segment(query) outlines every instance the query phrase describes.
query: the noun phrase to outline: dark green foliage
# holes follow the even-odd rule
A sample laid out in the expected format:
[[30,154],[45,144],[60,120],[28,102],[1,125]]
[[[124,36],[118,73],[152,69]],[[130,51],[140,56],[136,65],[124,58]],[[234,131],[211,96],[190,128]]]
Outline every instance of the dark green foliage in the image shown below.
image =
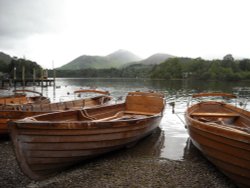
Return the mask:
[[[112,78],[117,78],[121,77],[128,78],[142,78],[149,77],[150,73],[152,69],[153,65],[146,65],[136,64],[124,68],[122,69],[111,68],[109,69],[93,69],[93,68],[78,70],[56,70],[56,76],[59,77],[86,77],[90,78],[93,77]],[[53,72],[51,69],[49,72],[49,76],[52,77],[53,73]]]
[[0,52],[0,65],[2,61],[3,62],[7,64],[6,65],[10,63],[12,59],[10,55],[9,57],[9,55],[2,52]]
[[41,69],[42,69],[40,65],[39,65],[35,62],[29,60],[23,59],[21,59],[13,58],[10,63],[7,67],[7,71],[9,74],[11,79],[12,78],[14,77],[14,70],[16,67],[16,79],[21,79],[22,77],[22,71],[24,66],[25,72],[25,78],[33,78],[33,69],[35,69],[36,74],[36,78],[40,77],[41,73]]
[[[236,60],[229,54],[222,59],[224,60],[206,60],[199,58],[194,59],[190,58],[171,58],[162,63],[157,65],[153,65],[133,64],[129,66],[119,69],[114,68],[108,69],[86,69],[71,71],[73,70],[57,70],[57,77],[95,77],[112,78],[116,77],[133,78],[143,78],[166,79],[188,79],[211,80],[238,81],[239,80],[250,80],[250,59]],[[52,76],[52,73],[49,74]]]
[[[190,58],[170,58],[160,64],[152,65],[140,64],[132,64],[129,66],[125,66],[122,68],[105,68],[99,69],[91,68],[72,70],[68,70],[56,69],[56,77],[80,77],[91,78],[95,77],[110,78],[143,78],[166,79],[188,79],[211,80],[237,81],[242,80],[250,80],[250,59],[235,60],[232,55],[228,54],[221,60],[206,60],[199,58],[194,59]],[[13,78],[14,74],[14,67],[16,67],[16,79],[21,78],[22,74],[22,67],[25,66],[25,78],[32,78],[34,68],[36,73],[36,78],[39,78],[41,74],[41,67],[36,63],[29,60],[24,59],[20,59],[13,57],[9,63],[7,63],[0,59],[0,72],[3,76],[3,73],[8,73],[10,78]],[[53,72],[51,69],[49,72],[49,77],[53,77]]]
[[190,79],[213,80],[219,80],[232,81],[245,80],[249,80],[250,72],[250,60],[248,59],[238,60],[234,60],[231,54],[224,56],[223,60],[214,60],[210,61],[208,60],[204,60],[200,58],[195,59],[185,58],[173,58],[167,60],[163,63],[154,67],[151,73],[151,78],[174,79]]
[[7,72],[7,63],[2,60],[0,60],[0,72]]
[[242,59],[244,60],[239,60],[239,67],[240,71],[250,71],[250,59]]
[[0,52],[0,73],[3,74],[7,74],[9,79],[14,77],[14,68],[16,68],[16,79],[21,79],[22,77],[22,70],[24,66],[25,72],[25,78],[33,78],[33,70],[35,70],[36,74],[36,78],[40,77],[41,73],[41,66],[37,64],[38,63],[26,59],[14,57],[12,57],[2,52]]

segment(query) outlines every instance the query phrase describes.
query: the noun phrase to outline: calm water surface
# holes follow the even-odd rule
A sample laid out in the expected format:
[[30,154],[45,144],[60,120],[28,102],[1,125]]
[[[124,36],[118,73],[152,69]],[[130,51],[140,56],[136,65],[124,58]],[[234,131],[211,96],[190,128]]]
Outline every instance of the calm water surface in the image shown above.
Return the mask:
[[[124,101],[126,94],[130,91],[145,91],[152,90],[161,92],[165,94],[167,104],[162,121],[161,120],[160,128],[152,135],[138,144],[135,148],[130,151],[135,155],[152,156],[166,158],[173,160],[183,160],[188,152],[189,145],[187,132],[184,126],[184,119],[183,115],[192,94],[200,92],[209,92],[213,91],[235,93],[241,98],[237,101],[246,104],[246,108],[250,110],[250,104],[248,100],[250,97],[250,82],[225,82],[191,81],[184,80],[172,81],[161,80],[133,79],[101,79],[57,78],[56,83],[56,88],[51,87],[43,88],[36,87],[35,89],[42,92],[46,96],[50,97],[51,101],[64,101],[77,97],[73,95],[73,91],[80,89],[94,88],[111,91],[110,92],[116,102],[122,97]],[[172,113],[172,107],[167,103],[175,101],[175,114]],[[86,98],[93,94],[89,94]],[[31,86],[29,89],[33,89]]]

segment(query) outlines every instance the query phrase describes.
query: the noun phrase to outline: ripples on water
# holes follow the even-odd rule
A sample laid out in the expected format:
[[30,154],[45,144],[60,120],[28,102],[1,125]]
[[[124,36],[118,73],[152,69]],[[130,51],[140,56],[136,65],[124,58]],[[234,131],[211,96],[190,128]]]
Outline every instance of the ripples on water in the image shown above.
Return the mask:
[[[219,92],[227,92],[236,94],[241,98],[238,100],[244,104],[247,102],[246,108],[249,110],[250,106],[248,101],[250,96],[250,82],[219,82],[183,81],[152,80],[134,79],[83,79],[73,78],[69,79],[63,78],[58,78],[56,82],[56,88],[52,87],[40,88],[26,87],[26,89],[34,89],[37,91],[42,92],[44,96],[48,96],[53,101],[63,101],[76,98],[72,92],[79,89],[84,89],[95,88],[110,91],[111,95],[114,99],[114,101],[118,100],[122,96],[124,101],[126,94],[130,91],[145,91],[152,90],[161,92],[165,94],[167,104],[162,121],[161,120],[160,128],[152,135],[142,141],[134,149],[130,150],[136,155],[152,156],[166,158],[173,160],[183,160],[185,152],[188,147],[188,135],[186,130],[184,127],[184,113],[187,107],[190,97],[193,93],[218,91]],[[168,103],[170,102],[175,102],[175,114],[172,113],[172,107]],[[8,95],[12,90],[1,90],[1,95]],[[83,97],[89,97],[94,94],[88,94]]]

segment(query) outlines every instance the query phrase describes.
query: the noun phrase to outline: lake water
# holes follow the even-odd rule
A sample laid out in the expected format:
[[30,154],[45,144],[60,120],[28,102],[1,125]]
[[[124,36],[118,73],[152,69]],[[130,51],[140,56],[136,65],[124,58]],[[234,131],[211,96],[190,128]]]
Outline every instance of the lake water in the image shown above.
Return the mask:
[[[41,89],[40,87],[35,87],[36,90],[41,92],[46,96],[50,97],[51,101],[64,101],[77,97],[73,95],[73,91],[80,89],[95,88],[110,91],[111,95],[114,99],[115,102],[122,97],[124,101],[126,94],[130,91],[145,91],[152,90],[161,92],[165,94],[167,106],[166,107],[163,118],[160,125],[160,129],[153,133],[153,135],[145,139],[136,146],[136,150],[130,150],[136,155],[157,156],[155,157],[165,158],[173,160],[183,160],[186,154],[191,152],[188,151],[189,147],[188,135],[186,130],[183,116],[190,98],[193,93],[204,92],[210,92],[214,91],[219,92],[227,92],[236,94],[240,97],[238,101],[246,105],[246,109],[250,110],[250,103],[248,102],[250,95],[250,82],[236,82],[200,81],[178,80],[173,81],[163,80],[133,79],[103,79],[99,78],[93,79],[71,78],[56,78],[56,89],[52,86]],[[168,103],[170,102],[175,102],[175,114],[172,113],[172,108]],[[28,89],[33,89],[33,87],[25,87]],[[91,96],[90,93],[87,97]]]

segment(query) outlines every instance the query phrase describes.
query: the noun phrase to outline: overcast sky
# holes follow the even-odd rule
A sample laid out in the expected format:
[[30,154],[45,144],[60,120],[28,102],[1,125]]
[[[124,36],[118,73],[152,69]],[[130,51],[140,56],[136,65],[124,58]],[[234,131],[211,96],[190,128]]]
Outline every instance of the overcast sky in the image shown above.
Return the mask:
[[67,63],[80,55],[107,55],[119,49],[124,49],[132,52],[142,58],[145,58],[156,53],[166,53],[177,56],[194,57],[201,57],[206,59],[221,58],[227,54],[231,53],[234,57],[239,57],[250,58],[250,5],[250,0],[0,0],[0,50],[12,56],[23,57],[37,62],[45,68],[52,68],[53,60],[55,68]]

